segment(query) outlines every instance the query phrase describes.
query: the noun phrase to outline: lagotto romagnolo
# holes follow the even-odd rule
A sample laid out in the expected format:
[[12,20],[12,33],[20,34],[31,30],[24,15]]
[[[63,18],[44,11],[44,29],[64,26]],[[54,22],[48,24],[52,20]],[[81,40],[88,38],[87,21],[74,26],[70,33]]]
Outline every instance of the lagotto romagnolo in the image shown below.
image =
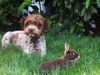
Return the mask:
[[8,43],[12,43],[15,47],[16,46],[20,47],[23,51],[27,53],[31,53],[35,52],[41,55],[42,56],[44,56],[46,53],[46,42],[44,34],[45,30],[47,27],[47,20],[42,16],[38,14],[31,14],[26,17],[22,19],[21,23],[23,30],[19,31],[14,31],[10,32],[10,31],[4,34],[3,39],[2,37],[2,41],[1,44],[2,42],[2,47],[6,47],[10,44]]

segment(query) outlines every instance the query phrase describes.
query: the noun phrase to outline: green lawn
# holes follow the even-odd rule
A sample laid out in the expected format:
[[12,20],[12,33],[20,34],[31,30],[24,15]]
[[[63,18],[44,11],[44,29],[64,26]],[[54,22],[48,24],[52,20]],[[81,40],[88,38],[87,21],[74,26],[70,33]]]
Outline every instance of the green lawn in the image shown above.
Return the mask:
[[[87,36],[89,37],[81,36],[83,37],[78,37],[74,35],[70,35],[66,33],[61,33],[63,34],[58,34],[53,36],[53,38],[50,34],[46,34],[47,46],[47,54],[46,56],[42,58],[37,55],[34,54],[28,55],[24,53],[19,49],[18,49],[15,47],[11,45],[7,48],[2,48],[0,43],[0,75],[45,75],[46,73],[44,71],[43,73],[39,71],[39,67],[38,67],[40,63],[44,62],[43,61],[56,59],[56,58],[60,57],[63,53],[64,49],[64,43],[67,42],[78,52],[80,53],[80,59],[74,64],[72,66],[61,69],[52,70],[51,72],[47,73],[47,74],[48,75],[100,75],[100,37],[96,37],[94,38]],[[1,35],[0,38],[1,40]]]

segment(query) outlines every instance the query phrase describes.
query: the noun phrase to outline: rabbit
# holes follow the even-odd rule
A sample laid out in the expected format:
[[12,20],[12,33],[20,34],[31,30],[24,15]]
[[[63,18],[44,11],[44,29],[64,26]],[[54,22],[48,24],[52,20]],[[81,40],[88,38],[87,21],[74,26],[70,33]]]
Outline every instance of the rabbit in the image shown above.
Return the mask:
[[48,61],[44,62],[41,64],[39,65],[41,66],[39,66],[41,70],[49,70],[59,68],[63,68],[61,67],[72,65],[76,60],[80,58],[80,54],[75,51],[75,50],[70,47],[68,43],[65,43],[64,48],[65,46],[65,50],[63,56],[62,56],[59,58],[55,60]]

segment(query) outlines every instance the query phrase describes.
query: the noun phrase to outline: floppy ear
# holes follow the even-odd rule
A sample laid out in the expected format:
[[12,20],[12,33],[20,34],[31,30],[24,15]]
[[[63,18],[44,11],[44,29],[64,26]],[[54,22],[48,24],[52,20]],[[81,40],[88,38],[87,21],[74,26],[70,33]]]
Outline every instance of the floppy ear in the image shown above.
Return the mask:
[[27,17],[25,17],[21,19],[20,22],[22,29],[24,29],[24,23]]
[[46,19],[44,19],[44,29],[47,29],[48,25],[48,23]]
[[65,49],[64,54],[67,54],[65,53],[69,50],[69,46],[70,47],[68,43],[65,43],[64,46]]

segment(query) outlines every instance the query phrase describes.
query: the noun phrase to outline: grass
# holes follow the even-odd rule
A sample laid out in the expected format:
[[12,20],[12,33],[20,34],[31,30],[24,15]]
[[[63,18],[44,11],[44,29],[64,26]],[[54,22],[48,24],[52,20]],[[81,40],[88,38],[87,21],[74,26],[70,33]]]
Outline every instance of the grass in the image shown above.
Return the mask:
[[[63,54],[64,50],[64,43],[67,42],[78,52],[79,52],[81,57],[80,58],[76,63],[69,67],[68,67],[61,69],[52,70],[52,71],[46,74],[47,75],[100,75],[100,37],[94,37],[96,38],[88,37],[84,37],[86,36],[80,37],[78,37],[74,35],[70,35],[66,33],[61,33],[63,34],[59,34],[52,36],[49,34],[46,35],[47,45],[47,54],[46,56],[42,58],[39,56],[35,54],[28,55],[24,53],[19,49],[18,49],[15,47],[11,45],[10,46],[6,48],[2,48],[0,43],[0,75],[45,75],[44,71],[43,73],[39,71],[39,64],[43,62],[48,60],[52,60],[57,58],[61,56]],[[1,36],[0,34],[0,40],[1,38],[2,34]]]

